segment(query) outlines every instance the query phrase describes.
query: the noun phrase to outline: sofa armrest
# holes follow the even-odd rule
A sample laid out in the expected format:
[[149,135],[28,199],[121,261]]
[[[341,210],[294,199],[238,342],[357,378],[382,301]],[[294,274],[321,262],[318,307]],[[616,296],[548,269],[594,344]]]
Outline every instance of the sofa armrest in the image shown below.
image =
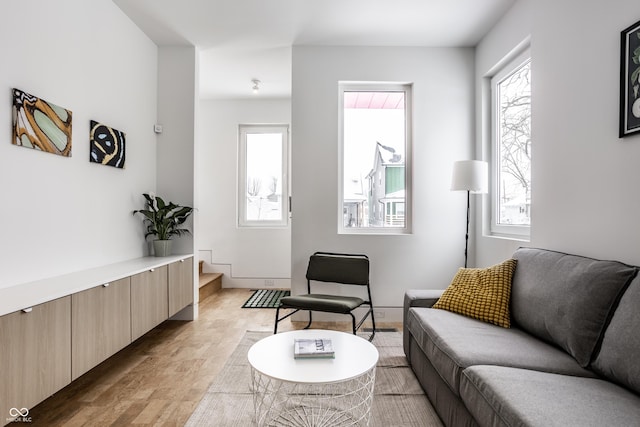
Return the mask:
[[410,307],[425,307],[429,308],[433,306],[441,296],[445,290],[409,290],[405,292],[404,301],[404,312],[407,313]]
[[403,314],[403,342],[404,352],[410,364],[409,343],[409,335],[407,318],[409,309],[412,307],[423,307],[430,308],[435,304],[445,290],[409,290],[405,292]]

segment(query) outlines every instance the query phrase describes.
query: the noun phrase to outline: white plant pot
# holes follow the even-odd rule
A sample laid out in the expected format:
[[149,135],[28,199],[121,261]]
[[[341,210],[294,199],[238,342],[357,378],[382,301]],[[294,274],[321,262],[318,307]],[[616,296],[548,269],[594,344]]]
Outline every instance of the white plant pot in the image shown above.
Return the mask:
[[172,241],[170,240],[154,240],[153,243],[155,257],[162,257],[171,255],[171,245]]

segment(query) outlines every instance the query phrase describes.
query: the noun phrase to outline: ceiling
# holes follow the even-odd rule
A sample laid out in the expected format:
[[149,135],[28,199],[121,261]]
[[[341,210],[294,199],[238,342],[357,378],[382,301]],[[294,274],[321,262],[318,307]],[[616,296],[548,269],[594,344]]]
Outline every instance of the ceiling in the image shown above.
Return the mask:
[[[504,14],[516,0],[176,0],[112,0],[159,46],[192,45],[197,47],[200,57],[200,95],[202,99],[263,97],[272,98],[291,97],[291,45],[378,46],[434,46],[438,47],[475,46],[483,36]],[[252,93],[252,78],[261,80],[261,91],[256,95]]]

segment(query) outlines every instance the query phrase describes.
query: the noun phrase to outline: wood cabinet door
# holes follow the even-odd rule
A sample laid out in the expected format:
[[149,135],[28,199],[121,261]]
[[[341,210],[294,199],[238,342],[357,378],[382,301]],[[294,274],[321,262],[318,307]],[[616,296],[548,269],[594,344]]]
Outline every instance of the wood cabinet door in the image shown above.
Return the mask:
[[169,318],[184,308],[193,303],[194,292],[193,275],[193,258],[188,258],[168,265],[169,311]]
[[2,373],[2,381],[0,381],[0,419],[5,423],[10,414],[11,409],[31,408],[71,382],[71,297],[68,296],[0,317],[0,369]]
[[74,380],[118,351],[131,343],[131,307],[130,278],[128,277],[113,282],[77,293],[72,295],[72,376]]
[[131,316],[132,342],[168,318],[168,270],[167,266],[162,266],[131,276]]

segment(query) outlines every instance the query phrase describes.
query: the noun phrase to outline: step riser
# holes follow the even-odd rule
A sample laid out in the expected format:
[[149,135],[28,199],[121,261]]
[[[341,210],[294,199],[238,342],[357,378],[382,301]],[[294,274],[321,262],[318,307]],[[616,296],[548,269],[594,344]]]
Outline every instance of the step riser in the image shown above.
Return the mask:
[[214,279],[209,281],[203,285],[199,289],[199,301],[201,302],[205,299],[222,289],[222,275],[220,274]]

